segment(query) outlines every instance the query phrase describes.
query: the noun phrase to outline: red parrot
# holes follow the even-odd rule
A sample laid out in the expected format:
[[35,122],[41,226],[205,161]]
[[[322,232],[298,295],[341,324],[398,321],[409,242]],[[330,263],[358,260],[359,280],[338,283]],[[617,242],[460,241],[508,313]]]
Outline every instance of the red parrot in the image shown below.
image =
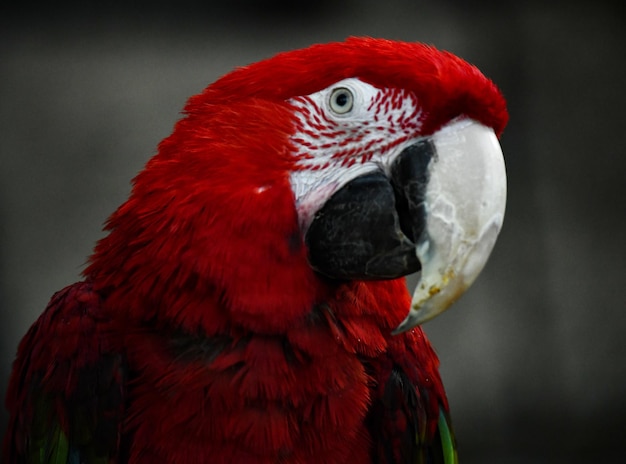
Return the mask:
[[[56,293],[19,345],[6,399],[10,420],[2,451],[7,463],[457,463],[456,447],[437,358],[419,324],[447,308],[477,276],[492,248],[504,214],[505,174],[498,139],[508,119],[504,98],[496,86],[473,66],[455,56],[426,45],[368,38],[354,38],[289,52],[234,70],[188,100],[184,115],[135,179],[130,197],[108,219],[105,236],[96,246],[82,280]],[[420,271],[422,276],[413,302],[402,276]]]

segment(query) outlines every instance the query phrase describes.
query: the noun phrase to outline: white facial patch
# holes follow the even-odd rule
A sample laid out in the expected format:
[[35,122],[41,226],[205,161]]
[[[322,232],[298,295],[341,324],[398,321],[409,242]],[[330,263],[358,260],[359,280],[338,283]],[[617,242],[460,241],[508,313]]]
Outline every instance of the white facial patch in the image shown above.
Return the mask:
[[419,136],[419,132],[422,125],[422,112],[414,94],[403,89],[393,88],[379,89],[356,78],[350,78],[338,82],[316,93],[291,99],[297,119],[297,128],[291,139],[298,161],[299,169],[292,172],[290,179],[302,228],[306,229],[312,220],[312,216],[327,199],[344,185],[358,176],[377,170],[388,172],[388,168],[395,157],[406,145]]

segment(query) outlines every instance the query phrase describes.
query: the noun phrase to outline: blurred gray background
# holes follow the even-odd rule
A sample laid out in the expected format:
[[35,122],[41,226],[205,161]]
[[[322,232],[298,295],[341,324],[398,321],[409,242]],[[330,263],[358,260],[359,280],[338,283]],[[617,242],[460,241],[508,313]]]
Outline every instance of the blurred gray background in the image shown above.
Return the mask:
[[[502,139],[509,177],[509,197],[505,227],[485,272],[455,307],[425,327],[440,356],[463,463],[522,463],[619,462],[626,435],[626,306],[624,301],[626,184],[626,29],[624,7],[618,2],[538,2],[369,0],[298,2],[261,1],[139,2],[130,7],[111,2],[83,1],[66,7],[54,2],[0,12],[0,389],[3,393],[17,343],[55,291],[77,280],[107,216],[128,196],[130,180],[154,152],[159,141],[169,134],[186,99],[235,66],[266,58],[279,51],[360,35],[428,42],[466,58],[498,83],[508,100],[512,119]],[[0,416],[0,433],[5,428],[6,414]]]

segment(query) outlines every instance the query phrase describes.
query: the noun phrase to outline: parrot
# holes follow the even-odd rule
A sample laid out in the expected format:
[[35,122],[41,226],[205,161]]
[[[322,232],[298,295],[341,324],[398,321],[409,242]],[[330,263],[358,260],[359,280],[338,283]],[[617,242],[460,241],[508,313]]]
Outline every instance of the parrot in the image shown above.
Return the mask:
[[[53,464],[194,463],[458,463],[457,445],[437,357],[421,326],[448,308],[471,284],[486,263],[502,224],[506,192],[504,160],[499,140],[509,118],[504,96],[494,83],[469,62],[429,44],[368,37],[353,37],[280,53],[230,71],[187,100],[177,123],[134,179],[129,197],[108,219],[79,280],[56,293],[19,343],[6,396],[9,422],[3,443],[4,462]],[[409,273],[420,277],[413,296],[406,285]]]

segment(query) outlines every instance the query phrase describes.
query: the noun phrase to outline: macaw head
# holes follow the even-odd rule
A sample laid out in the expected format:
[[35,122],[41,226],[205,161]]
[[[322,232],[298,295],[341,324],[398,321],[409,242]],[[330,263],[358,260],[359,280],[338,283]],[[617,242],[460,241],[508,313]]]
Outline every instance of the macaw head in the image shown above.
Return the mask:
[[[133,194],[108,220],[109,235],[99,243],[86,274],[133,307],[166,307],[169,316],[188,326],[222,327],[233,322],[264,331],[287,326],[310,310],[323,292],[346,281],[395,279],[421,270],[420,281],[408,316],[396,330],[403,331],[439,314],[468,287],[484,266],[502,224],[506,194],[506,176],[498,139],[508,119],[504,99],[493,83],[471,65],[453,55],[422,44],[353,37],[344,42],[319,45],[282,54],[232,71],[189,100],[184,115],[134,182]],[[220,305],[221,312],[209,310],[211,305]]]

